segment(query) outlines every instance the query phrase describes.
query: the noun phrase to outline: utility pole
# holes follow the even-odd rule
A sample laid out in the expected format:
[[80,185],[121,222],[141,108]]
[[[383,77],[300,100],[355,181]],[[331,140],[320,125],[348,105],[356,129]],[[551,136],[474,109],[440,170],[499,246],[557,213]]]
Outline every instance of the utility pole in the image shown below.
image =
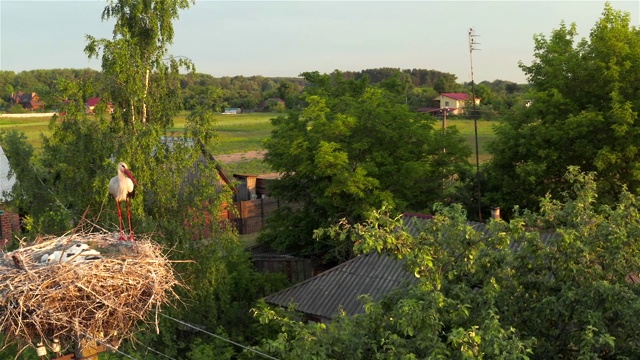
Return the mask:
[[[443,140],[445,135],[446,137],[446,124],[448,109],[449,111],[448,107],[447,107],[440,109],[442,110],[443,120],[442,124],[443,136]],[[443,153],[446,152],[446,148],[443,148]]]
[[480,36],[475,34],[474,28],[469,28],[469,45],[470,59],[471,77],[472,95],[473,113],[475,136],[476,165],[477,198],[478,214],[479,221],[482,221],[481,192],[480,176],[479,155],[478,133],[476,104],[475,87],[473,65],[473,50],[480,50],[476,47],[481,43],[475,42],[475,37]]
[[446,107],[442,109],[443,113],[443,123],[442,128],[443,126],[443,132],[445,132],[446,128],[446,123],[447,117],[448,107]]

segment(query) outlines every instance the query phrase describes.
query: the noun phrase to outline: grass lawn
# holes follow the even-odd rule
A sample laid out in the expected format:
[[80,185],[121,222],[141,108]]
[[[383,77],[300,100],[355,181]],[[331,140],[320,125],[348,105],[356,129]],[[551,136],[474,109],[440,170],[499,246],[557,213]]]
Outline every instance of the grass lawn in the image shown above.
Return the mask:
[[[493,126],[498,123],[495,121],[490,121],[482,120],[477,122],[478,130],[478,139],[479,159],[481,163],[489,160],[491,156],[485,147],[495,136],[493,130]],[[447,120],[447,127],[454,126],[459,130],[460,134],[464,137],[471,148],[473,153],[469,161],[475,164],[476,159],[475,156],[475,135],[474,122],[471,120]]]
[[[214,151],[214,155],[219,154],[226,154],[237,153],[262,149],[262,141],[270,136],[271,126],[270,119],[279,115],[272,113],[248,113],[250,114],[224,115],[220,114],[216,116],[216,128],[218,132],[218,143]],[[178,132],[182,131],[186,122],[186,115],[182,114],[174,120],[174,127],[172,131]]]
[[[227,115],[216,115],[216,127],[218,131],[218,143],[213,155],[222,154],[240,153],[255,150],[261,150],[263,140],[269,137],[272,129],[270,119],[279,115],[272,113],[248,113],[250,114]],[[24,132],[31,144],[37,149],[42,145],[41,134],[49,135],[49,118],[38,117],[28,118],[19,118],[1,117],[0,122],[0,130],[16,129]],[[269,167],[260,160],[252,159],[246,159],[239,162],[224,165],[231,173],[265,173],[270,172]],[[481,163],[491,158],[485,147],[486,144],[494,138],[493,127],[496,121],[478,121],[478,137]],[[449,119],[446,126],[456,126],[471,147],[473,154],[470,159],[470,163],[475,163],[475,146],[474,123],[470,120],[455,120]],[[187,113],[182,112],[175,120],[174,128],[169,130],[173,133],[180,133],[184,128]]]
[[22,117],[18,118],[4,117],[0,117],[0,131],[9,131],[15,129],[24,132],[29,142],[36,150],[42,146],[42,134],[49,135],[50,133],[48,128],[50,119],[49,117]]

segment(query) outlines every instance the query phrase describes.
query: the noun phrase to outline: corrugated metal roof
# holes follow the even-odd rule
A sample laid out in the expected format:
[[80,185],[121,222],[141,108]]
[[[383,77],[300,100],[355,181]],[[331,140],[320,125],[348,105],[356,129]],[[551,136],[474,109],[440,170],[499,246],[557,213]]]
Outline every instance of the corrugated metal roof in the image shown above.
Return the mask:
[[[375,300],[379,300],[392,290],[401,286],[412,283],[416,283],[418,279],[404,268],[404,262],[385,255],[372,252],[364,255],[359,256],[298,284],[270,295],[264,299],[269,303],[284,307],[294,304],[294,309],[304,313],[332,320],[342,308],[349,316],[364,312],[362,302],[358,300],[359,295],[368,294]],[[432,215],[412,213],[404,213],[403,220],[406,230],[410,235],[417,236],[425,230]],[[541,233],[541,241],[547,245],[557,235],[553,233]],[[485,223],[469,222],[475,231],[482,232],[487,232]],[[513,241],[509,247],[516,252],[521,248],[522,243]]]
[[284,307],[294,304],[295,310],[312,315],[330,319],[336,316],[342,308],[349,316],[365,312],[362,303],[357,297],[364,294],[368,294],[375,300],[379,300],[386,294],[394,289],[409,283],[416,282],[416,278],[405,270],[402,262],[389,256],[376,253],[369,253],[354,258],[305,281],[266,297],[267,302]]
[[427,221],[432,219],[432,215],[426,214],[405,212],[402,217],[404,228],[405,226],[405,231],[413,236],[417,236],[425,230]]

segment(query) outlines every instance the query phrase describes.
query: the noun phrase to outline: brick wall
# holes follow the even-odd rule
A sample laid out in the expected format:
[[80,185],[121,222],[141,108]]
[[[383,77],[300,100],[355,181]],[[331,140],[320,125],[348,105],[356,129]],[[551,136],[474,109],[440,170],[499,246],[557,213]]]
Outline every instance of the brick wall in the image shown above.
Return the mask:
[[4,247],[9,244],[12,240],[14,236],[18,234],[20,230],[19,215],[17,214],[4,211],[0,215],[0,247]]

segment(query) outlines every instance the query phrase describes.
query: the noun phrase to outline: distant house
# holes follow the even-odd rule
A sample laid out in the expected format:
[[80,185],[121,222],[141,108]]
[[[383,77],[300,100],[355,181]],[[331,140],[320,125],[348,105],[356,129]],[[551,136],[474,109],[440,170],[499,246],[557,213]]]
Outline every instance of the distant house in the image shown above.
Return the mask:
[[242,109],[240,108],[225,108],[224,112],[221,113],[224,114],[240,114],[242,113]]
[[[87,114],[94,114],[95,112],[95,108],[99,103],[101,99],[98,97],[91,97],[85,102],[86,110]],[[110,101],[107,105],[108,106],[108,110],[109,114],[114,112],[114,107],[113,105]]]
[[[455,115],[459,115],[464,113],[464,109],[467,103],[471,102],[471,95],[464,93],[442,93],[433,99],[439,103],[438,109],[449,109],[449,112]],[[480,104],[480,98],[475,98],[475,104],[478,105]]]
[[43,108],[45,104],[40,99],[37,93],[33,92],[29,93],[25,93],[21,91],[17,92],[19,93],[12,94],[9,102],[11,106],[16,105],[16,104],[21,105],[24,109],[34,111],[32,110],[37,110]]

